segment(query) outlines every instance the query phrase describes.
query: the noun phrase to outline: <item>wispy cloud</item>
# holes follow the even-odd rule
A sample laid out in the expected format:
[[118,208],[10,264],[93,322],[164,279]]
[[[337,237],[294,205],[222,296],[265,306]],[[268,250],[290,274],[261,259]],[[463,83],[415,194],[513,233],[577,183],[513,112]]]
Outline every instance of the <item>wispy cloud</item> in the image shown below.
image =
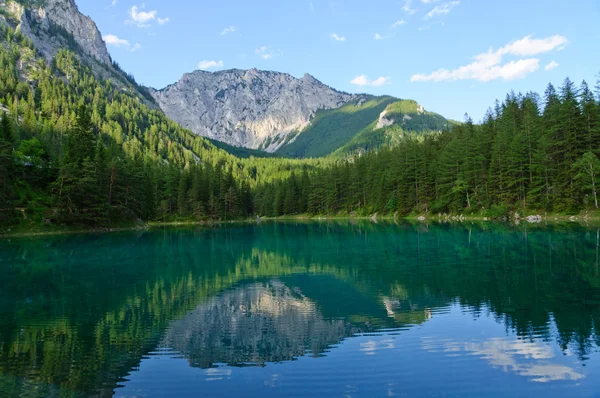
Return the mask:
[[167,18],[158,18],[157,20],[159,24],[160,25],[164,25],[170,22],[170,20],[167,16]]
[[204,60],[199,62],[198,67],[198,68],[202,70],[206,70],[218,68],[223,68],[224,64],[222,60],[217,61],[213,60]]
[[263,46],[256,49],[255,52],[256,55],[265,60],[269,60],[269,59],[273,58],[274,54],[273,49],[269,46]]
[[346,41],[346,37],[338,35],[339,34],[334,33],[332,35],[331,33],[331,38],[335,40],[336,41],[342,42]]
[[390,28],[393,29],[395,29],[405,24],[406,22],[405,20],[401,19],[402,20],[398,20],[392,24]]
[[373,37],[375,41],[376,40],[385,40],[391,37],[392,37],[392,35],[388,35],[384,36],[378,33],[375,33]]
[[379,87],[390,83],[391,79],[388,77],[380,77],[374,80],[370,80],[367,76],[363,74],[358,76],[351,80],[351,84],[363,87],[366,86]]
[[567,37],[557,35],[541,39],[535,39],[530,36],[509,43],[495,51],[489,50],[474,57],[476,61],[452,70],[440,69],[429,74],[416,74],[411,77],[412,82],[440,81],[453,80],[475,80],[483,82],[500,79],[511,80],[522,78],[529,74],[538,70],[540,66],[540,60],[536,58],[523,58],[502,64],[503,58],[508,55],[519,57],[530,57],[556,50],[562,50],[568,43]]
[[404,3],[402,7],[402,10],[409,15],[412,15],[416,13],[417,11],[417,10],[412,8],[412,0],[404,0]]
[[237,30],[238,29],[234,26],[230,26],[225,28],[224,28],[220,34],[223,35],[221,36],[227,35],[231,33],[235,33]]
[[560,64],[555,61],[552,61],[546,65],[544,69],[546,70],[544,71],[550,71],[558,67],[559,65]]
[[459,5],[460,5],[460,1],[452,1],[437,6],[435,7],[423,17],[424,20],[428,20],[437,16],[445,15],[449,13],[453,8]]

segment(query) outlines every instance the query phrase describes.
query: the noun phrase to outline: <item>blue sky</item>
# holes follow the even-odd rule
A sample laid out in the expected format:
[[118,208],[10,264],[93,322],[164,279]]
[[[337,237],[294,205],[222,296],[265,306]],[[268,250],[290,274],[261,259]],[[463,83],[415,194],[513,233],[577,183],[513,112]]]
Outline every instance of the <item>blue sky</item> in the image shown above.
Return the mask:
[[286,72],[298,77],[307,72],[336,89],[356,93],[386,94],[418,100],[427,109],[458,120],[467,112],[476,120],[480,120],[496,98],[502,99],[510,90],[543,92],[549,81],[559,86],[567,75],[578,83],[584,79],[593,84],[600,69],[600,0],[373,0],[369,2],[354,0],[198,0],[144,0],[76,0],[82,12],[91,16],[97,23],[107,43],[112,57],[144,84],[159,88],[175,82],[185,73],[201,68],[209,70],[258,68]]

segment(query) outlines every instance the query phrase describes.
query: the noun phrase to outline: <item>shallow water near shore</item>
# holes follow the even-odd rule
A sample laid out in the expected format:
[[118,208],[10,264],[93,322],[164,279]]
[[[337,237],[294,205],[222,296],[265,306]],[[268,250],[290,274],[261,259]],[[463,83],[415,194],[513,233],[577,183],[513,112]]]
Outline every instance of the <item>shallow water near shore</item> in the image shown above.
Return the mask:
[[183,229],[169,228],[139,232],[12,238],[0,242],[0,396],[137,396],[474,396],[597,396],[600,389],[600,230],[576,225],[531,226],[438,224],[439,225],[354,222],[272,222]]

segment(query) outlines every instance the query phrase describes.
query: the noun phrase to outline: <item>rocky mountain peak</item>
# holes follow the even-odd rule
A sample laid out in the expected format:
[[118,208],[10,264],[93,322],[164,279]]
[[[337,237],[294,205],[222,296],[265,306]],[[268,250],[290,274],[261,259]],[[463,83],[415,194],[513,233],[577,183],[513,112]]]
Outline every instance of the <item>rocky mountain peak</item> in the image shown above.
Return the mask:
[[61,30],[72,36],[72,38],[79,47],[85,56],[89,56],[103,64],[108,65],[113,64],[101,34],[93,20],[89,17],[81,14],[74,0],[57,0],[29,1],[25,7],[21,1],[7,0],[0,0],[0,6],[5,6],[18,23],[18,29],[26,36],[32,39],[37,49],[48,59],[52,59],[59,50],[68,44],[68,39],[57,34]]
[[259,70],[254,68],[247,70],[235,69],[215,72],[197,71],[184,75],[180,81],[161,90],[150,90],[156,102],[167,115],[178,123],[200,135],[233,145],[273,152],[293,139],[307,125],[318,110],[336,108],[352,100],[353,95],[334,90],[308,74],[299,79],[285,73]]

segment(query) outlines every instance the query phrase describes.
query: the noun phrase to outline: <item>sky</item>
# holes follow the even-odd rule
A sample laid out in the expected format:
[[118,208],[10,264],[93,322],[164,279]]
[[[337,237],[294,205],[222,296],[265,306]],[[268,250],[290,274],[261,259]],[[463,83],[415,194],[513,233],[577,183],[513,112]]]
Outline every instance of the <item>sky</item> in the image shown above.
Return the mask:
[[81,11],[94,19],[107,43],[111,56],[141,83],[159,89],[179,80],[183,74],[197,70],[247,69],[252,68],[285,72],[297,77],[309,73],[327,85],[346,92],[393,96],[416,100],[428,110],[462,121],[466,112],[476,121],[481,120],[488,108],[512,90],[525,93],[532,90],[542,94],[549,82],[559,87],[567,76],[578,83],[585,79],[593,86],[600,71],[600,30],[596,27],[600,16],[600,0],[370,0],[170,0],[75,0]]

